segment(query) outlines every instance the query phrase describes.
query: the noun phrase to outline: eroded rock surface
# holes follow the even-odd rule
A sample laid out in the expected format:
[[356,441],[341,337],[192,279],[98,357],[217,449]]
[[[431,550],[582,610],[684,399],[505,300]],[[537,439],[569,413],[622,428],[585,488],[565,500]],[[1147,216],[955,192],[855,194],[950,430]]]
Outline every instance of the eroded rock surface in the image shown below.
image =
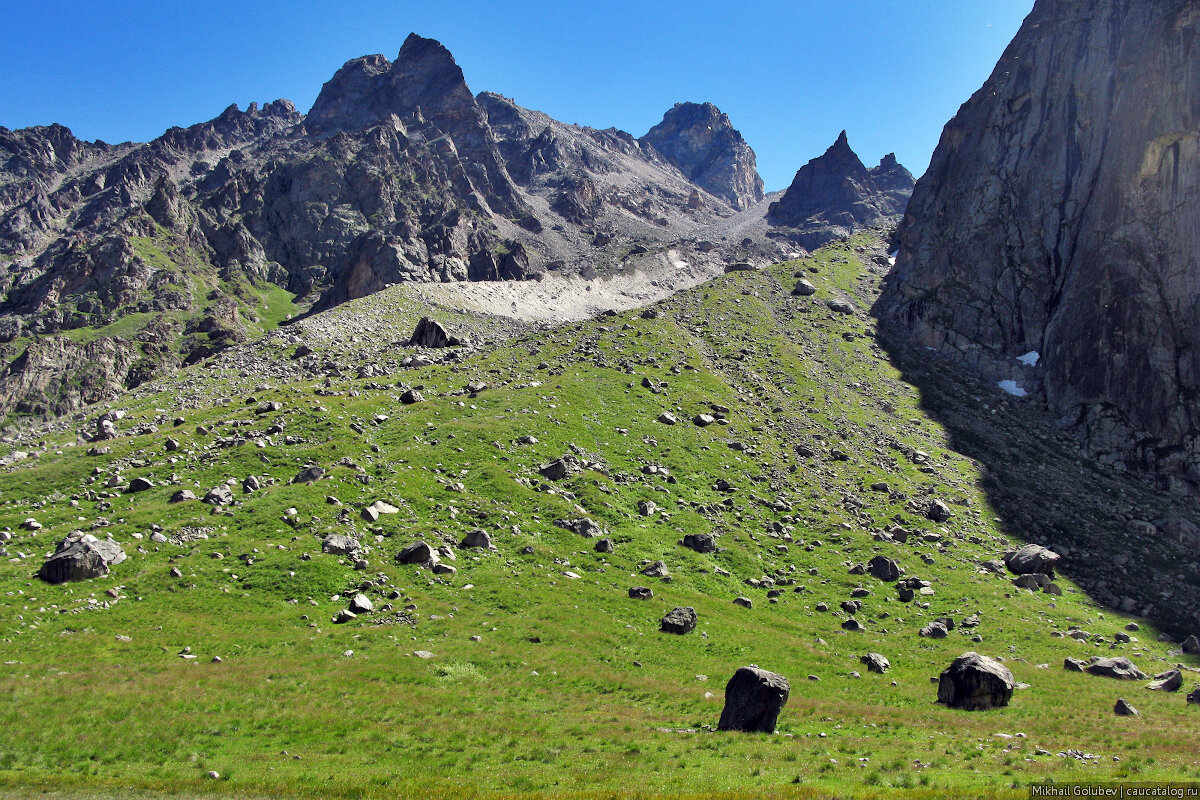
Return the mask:
[[757,172],[755,154],[724,113],[711,103],[688,103],[678,103],[665,114],[662,121],[650,129],[641,140],[651,145],[690,180],[711,194],[724,200],[736,209],[748,208],[763,199],[763,181]]
[[1200,60],[1200,13],[1190,0],[1137,3],[1114,0],[1039,0],[987,81],[947,124],[929,169],[916,187],[899,233],[899,258],[879,311],[914,341],[974,367],[993,381],[1008,381],[1013,394],[1034,393],[1103,460],[1157,471],[1165,479],[1200,489],[1200,407],[1190,400],[1200,388],[1200,162]]

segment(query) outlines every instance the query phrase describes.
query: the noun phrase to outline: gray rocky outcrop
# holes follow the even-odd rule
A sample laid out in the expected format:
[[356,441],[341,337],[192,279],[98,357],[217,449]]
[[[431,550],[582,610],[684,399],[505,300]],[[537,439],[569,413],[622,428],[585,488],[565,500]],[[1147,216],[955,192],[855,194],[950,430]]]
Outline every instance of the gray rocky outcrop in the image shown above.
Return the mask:
[[90,534],[77,531],[70,534],[58,543],[54,554],[45,561],[39,570],[38,577],[47,582],[53,584],[90,579],[107,575],[110,567],[125,560],[126,554],[119,544],[110,540],[101,540]]
[[1200,406],[1189,400],[1200,388],[1200,238],[1194,234],[1200,226],[1200,106],[1195,101],[1200,86],[1195,5],[1189,0],[1130,2],[1123,0],[1039,0],[985,83],[946,126],[929,168],[916,187],[899,231],[898,261],[879,305],[880,316],[915,345],[930,347],[996,381],[1013,380],[1017,389],[1034,393],[1099,459],[1153,472],[1183,488],[1200,489]]

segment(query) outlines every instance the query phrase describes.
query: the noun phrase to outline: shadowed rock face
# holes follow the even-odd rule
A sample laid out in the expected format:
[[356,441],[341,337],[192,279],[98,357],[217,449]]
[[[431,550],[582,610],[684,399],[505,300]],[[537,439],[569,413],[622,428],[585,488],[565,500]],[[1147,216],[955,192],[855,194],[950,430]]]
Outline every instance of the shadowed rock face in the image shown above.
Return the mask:
[[728,117],[712,104],[678,103],[665,114],[662,121],[649,130],[641,140],[650,144],[691,181],[715,196],[722,198],[736,209],[745,209],[763,199],[763,182],[756,170],[755,154],[737,130],[733,128]]
[[865,227],[902,213],[913,185],[912,175],[897,162],[893,153],[886,156],[876,168],[868,169],[849,146],[846,132],[842,131],[835,143],[821,156],[812,160],[800,169],[781,199],[771,204],[766,218],[771,225],[792,230],[786,237],[809,249],[814,249],[840,236],[849,235]]
[[[1169,485],[1200,488],[1200,407],[1195,402],[1200,382],[1200,162],[1200,8],[1187,0],[1039,0],[986,83],[946,126],[929,169],[917,185],[899,233],[900,251],[891,282],[879,305],[880,314],[916,341],[969,365],[993,380],[1014,380],[1027,391],[1041,390],[1048,407],[1101,459],[1157,471]],[[1018,362],[1016,357],[1037,352],[1036,366]]]
[[790,691],[789,682],[784,676],[754,667],[740,667],[725,687],[725,702],[717,730],[774,733],[779,713],[787,702]]

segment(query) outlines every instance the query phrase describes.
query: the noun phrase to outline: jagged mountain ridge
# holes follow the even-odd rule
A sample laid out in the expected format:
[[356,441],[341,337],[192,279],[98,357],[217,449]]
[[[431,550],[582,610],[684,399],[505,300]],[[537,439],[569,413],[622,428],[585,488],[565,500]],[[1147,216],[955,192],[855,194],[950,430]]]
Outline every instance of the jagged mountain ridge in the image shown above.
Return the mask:
[[1193,2],[1039,0],[986,83],[947,125],[929,169],[918,184],[899,234],[900,249],[895,275],[879,307],[884,316],[915,341],[969,365],[994,381],[1011,380],[1015,391],[1033,393],[1103,461],[1152,471],[1181,488],[1200,489],[1200,415],[1194,399],[1200,388],[1200,238],[1200,173],[1196,168],[1200,125],[1200,62],[1193,56],[1200,43],[1200,14]]
[[[602,131],[563,124],[492,93],[472,94],[452,56],[441,44],[410,35],[395,61],[372,55],[349,61],[327,82],[307,117],[283,100],[242,111],[233,105],[213,121],[169,132],[147,145],[80,142],[61,126],[0,132],[0,292],[0,346],[10,367],[0,382],[0,408],[52,414],[95,400],[181,362],[194,361],[247,334],[257,300],[275,284],[323,308],[404,281],[510,280],[536,277],[547,269],[574,269],[590,275],[623,265],[634,245],[685,244],[736,211],[730,203],[693,182],[652,145],[617,130]],[[125,353],[89,379],[68,378],[94,359],[71,341],[46,347],[40,337],[61,332],[85,340],[135,315],[158,315],[135,331]],[[695,253],[698,259],[730,257],[739,246],[716,239],[715,254]],[[57,365],[37,375],[24,374],[30,363],[47,363]],[[733,128],[716,135],[741,142]]]
[[889,153],[878,166],[868,169],[849,145],[847,133],[843,130],[835,142],[821,155],[800,168],[783,196],[768,207],[767,222],[776,228],[775,234],[808,249],[814,249],[836,238],[850,235],[866,227],[903,213],[914,185],[913,176]]

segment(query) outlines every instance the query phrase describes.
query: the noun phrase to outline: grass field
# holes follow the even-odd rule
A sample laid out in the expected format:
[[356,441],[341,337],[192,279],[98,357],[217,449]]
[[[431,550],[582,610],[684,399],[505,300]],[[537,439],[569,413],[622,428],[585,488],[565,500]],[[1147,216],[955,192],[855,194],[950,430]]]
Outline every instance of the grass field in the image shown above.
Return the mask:
[[[1129,645],[1113,639],[1131,620],[1099,607],[1064,574],[1062,597],[1024,591],[978,566],[1022,540],[1022,530],[998,513],[985,490],[987,467],[951,447],[955,440],[878,343],[867,311],[882,271],[869,261],[881,245],[862,235],[804,260],[722,277],[656,305],[653,320],[634,311],[496,340],[464,362],[397,371],[389,378],[314,377],[284,384],[200,366],[130,396],[109,452],[92,456],[74,434],[101,410],[8,446],[34,455],[0,474],[0,524],[12,532],[0,581],[0,795],[16,797],[797,797],[1022,797],[1037,780],[1200,780],[1199,708],[1177,694],[1062,670],[1064,656],[1128,655],[1149,675],[1198,658],[1173,655],[1146,619]],[[752,663],[788,676],[793,691],[774,735],[716,733],[725,682],[737,667]],[[1002,658],[1023,684],[1007,708],[969,714],[935,705],[937,673],[967,649]],[[116,539],[129,556],[104,579],[50,587],[33,576],[56,541],[76,528]],[[331,326],[373,313],[375,342],[403,342],[422,312],[398,287],[330,311]],[[968,387],[1004,415],[1011,447],[1029,440],[1077,459],[1067,442],[1046,442],[1037,420],[990,387]],[[849,570],[879,552],[931,584],[934,594],[903,604],[892,586]],[[395,553],[417,538],[455,550],[453,575],[395,562]],[[367,570],[320,549],[326,533],[352,533],[367,549]],[[700,625],[685,637],[659,633],[659,618],[677,604],[696,608]],[[200,501],[167,502],[182,487],[199,495],[230,480],[236,503],[220,512]],[[587,516],[615,543],[609,555],[554,523]],[[937,641],[916,633],[937,616],[981,619]],[[291,358],[287,327],[251,347],[265,361]],[[536,470],[569,452],[586,466],[562,481],[545,480]],[[863,588],[862,632],[845,632],[840,603]],[[331,619],[361,589],[377,609],[343,625]],[[719,552],[700,555],[677,544],[685,534],[717,534]],[[491,534],[496,551],[459,550],[456,543],[476,527]],[[857,660],[869,650],[885,654],[894,666],[886,675],[871,674]],[[1105,526],[1104,509],[1081,493],[1080,524]],[[934,498],[948,503],[954,516],[939,526],[920,512]],[[368,524],[358,512],[377,499],[399,509]],[[789,296],[799,270],[819,288],[814,297]],[[308,464],[328,473],[312,486],[290,482]],[[838,295],[854,301],[856,314],[835,314],[823,302]],[[639,574],[654,559],[668,564],[670,581]],[[404,406],[398,395],[407,386],[420,386],[426,402]],[[873,536],[895,525],[911,533],[904,545]],[[1114,717],[1116,698],[1128,698],[1143,715]],[[700,427],[691,418],[716,408],[725,422]],[[1145,491],[1129,477],[1108,475],[1134,497]],[[137,476],[157,484],[143,493],[121,491]],[[1059,635],[1074,625],[1094,635],[1088,643]],[[626,596],[634,584],[653,588],[649,602]],[[267,297],[265,319],[282,318],[278,298]],[[452,330],[473,321],[436,309]],[[240,484],[251,474],[264,485],[246,494]],[[45,526],[34,534],[20,527],[30,516]],[[283,404],[279,412],[256,413],[267,400]],[[129,436],[145,422],[159,430]]]

